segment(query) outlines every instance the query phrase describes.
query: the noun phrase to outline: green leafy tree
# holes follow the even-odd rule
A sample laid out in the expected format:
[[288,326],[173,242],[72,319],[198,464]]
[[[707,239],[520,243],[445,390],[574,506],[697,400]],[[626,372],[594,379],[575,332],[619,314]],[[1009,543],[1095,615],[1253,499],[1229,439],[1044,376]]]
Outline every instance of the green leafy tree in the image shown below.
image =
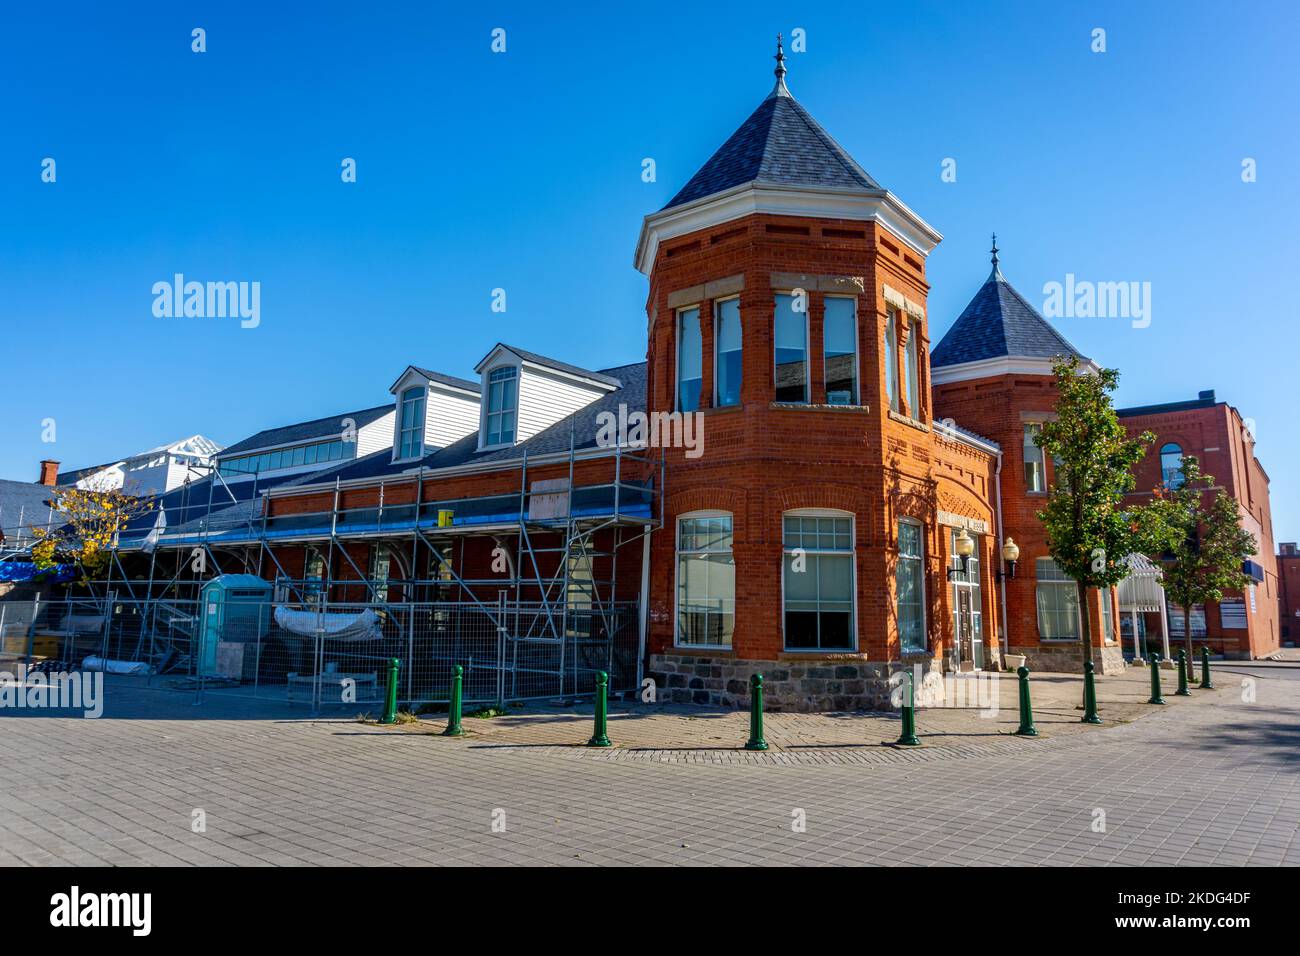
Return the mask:
[[1131,439],[1118,419],[1111,399],[1120,375],[1115,369],[1081,370],[1077,356],[1054,362],[1058,398],[1055,421],[1046,422],[1034,441],[1054,458],[1056,479],[1046,505],[1036,516],[1044,523],[1050,555],[1060,568],[1076,582],[1081,626],[1081,666],[1092,658],[1092,641],[1088,599],[1089,590],[1113,587],[1129,573],[1124,558],[1133,551],[1142,549],[1151,536],[1151,518],[1140,509],[1124,508],[1124,496],[1136,486],[1132,470],[1155,438],[1149,431]]
[[1157,489],[1152,509],[1156,515],[1161,547],[1148,552],[1163,563],[1165,592],[1172,602],[1183,609],[1183,639],[1189,665],[1194,661],[1190,620],[1192,606],[1208,601],[1220,602],[1225,591],[1246,589],[1253,581],[1242,570],[1243,561],[1257,553],[1257,544],[1253,535],[1242,527],[1237,503],[1224,489],[1215,487],[1214,477],[1203,473],[1195,456],[1185,455],[1180,459],[1179,478]]

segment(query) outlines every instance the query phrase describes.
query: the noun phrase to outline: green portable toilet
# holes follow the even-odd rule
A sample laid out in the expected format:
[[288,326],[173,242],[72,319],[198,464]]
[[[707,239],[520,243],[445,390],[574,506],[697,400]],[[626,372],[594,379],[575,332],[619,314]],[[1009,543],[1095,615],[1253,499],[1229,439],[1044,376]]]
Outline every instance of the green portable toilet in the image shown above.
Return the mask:
[[[218,645],[224,643],[257,645],[269,630],[272,612],[272,585],[259,577],[249,574],[223,574],[209,581],[202,588],[200,605],[200,648],[198,673],[207,676],[218,675],[217,659]],[[256,654],[245,654],[240,673],[220,675],[242,679],[250,665],[255,665]]]

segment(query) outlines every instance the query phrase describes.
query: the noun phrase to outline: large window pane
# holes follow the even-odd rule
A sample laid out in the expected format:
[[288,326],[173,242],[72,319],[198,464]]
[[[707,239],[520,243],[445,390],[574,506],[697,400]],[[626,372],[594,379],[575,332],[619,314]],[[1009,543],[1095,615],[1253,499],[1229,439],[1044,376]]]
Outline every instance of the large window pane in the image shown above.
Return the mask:
[[907,521],[900,521],[897,527],[898,543],[898,559],[896,570],[897,613],[901,648],[905,652],[924,652],[927,646],[925,630],[922,540],[920,525]]
[[1039,634],[1041,639],[1077,640],[1079,635],[1079,612],[1077,586],[1075,581],[1067,576],[1051,558],[1039,558],[1036,563],[1036,594]]
[[852,649],[855,645],[852,519],[846,516],[793,514],[783,516],[783,584],[785,647],[795,650]]
[[515,418],[517,402],[518,369],[514,366],[504,366],[491,370],[488,377],[488,400],[485,424],[486,428],[484,445],[512,444],[515,439]]
[[677,609],[677,644],[682,645],[730,646],[734,629],[735,573],[732,552],[732,519],[730,515],[680,518],[678,526]]
[[1175,443],[1168,443],[1161,447],[1160,454],[1161,478],[1165,488],[1176,489],[1182,485],[1181,460],[1183,453],[1181,447]]
[[775,399],[781,402],[808,403],[807,335],[806,316],[804,312],[795,310],[796,302],[806,302],[806,298],[797,299],[791,294],[781,293],[776,296],[775,307]]
[[702,335],[700,327],[698,308],[682,309],[678,314],[678,353],[677,357],[678,385],[678,411],[693,411],[698,409],[702,384]]
[[720,406],[739,404],[742,379],[742,333],[738,297],[717,302],[717,326],[715,336],[715,354],[716,404]]
[[823,329],[827,403],[834,405],[857,404],[856,299],[841,297],[830,297],[825,300],[825,311]]
[[426,388],[422,386],[407,389],[402,395],[399,434],[399,458],[411,458],[422,454]]

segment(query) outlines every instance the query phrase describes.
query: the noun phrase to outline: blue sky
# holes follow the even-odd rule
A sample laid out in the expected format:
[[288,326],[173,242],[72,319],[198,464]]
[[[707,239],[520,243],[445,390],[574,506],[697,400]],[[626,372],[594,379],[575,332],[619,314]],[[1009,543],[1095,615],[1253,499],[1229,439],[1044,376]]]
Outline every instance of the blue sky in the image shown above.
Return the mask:
[[[1300,256],[1296,44],[1297,5],[1289,3],[859,3],[611,4],[580,6],[299,3],[31,4],[6,10],[0,36],[0,279],[6,414],[0,424],[0,476],[31,481],[43,456],[81,467],[197,432],[229,444],[269,426],[376,405],[408,362],[465,376],[497,339],[595,368],[644,358],[646,284],[631,263],[641,217],[663,205],[770,90],[774,33],[806,30],[807,52],[789,54],[790,90],[863,165],[946,237],[929,259],[931,333],[936,342],[988,274],[989,232],[998,232],[1006,275],[1033,303],[1068,273],[1098,281],[1151,282],[1152,325],[1137,330],[1125,319],[1063,319],[1056,324],[1086,354],[1123,370],[1120,404],[1183,400],[1209,387],[1257,422],[1258,453],[1271,478],[1276,537],[1300,538],[1300,480],[1291,407]],[[155,319],[151,286],[179,272],[193,279],[261,282],[261,325],[243,330],[235,319]],[[342,158],[356,158],[358,182],[340,182]],[[190,52],[192,28],[207,30],[207,53]],[[506,29],[506,53],[491,53],[491,30]],[[56,159],[57,182],[41,183],[43,158]],[[1244,157],[1257,160],[1258,181],[1241,182]],[[507,290],[507,312],[491,312],[491,291]],[[957,160],[957,182],[940,181],[943,159]],[[641,181],[643,158],[655,158],[658,182]],[[1106,53],[1090,51],[1095,27],[1106,29]],[[41,442],[45,418],[56,419],[57,442]]]

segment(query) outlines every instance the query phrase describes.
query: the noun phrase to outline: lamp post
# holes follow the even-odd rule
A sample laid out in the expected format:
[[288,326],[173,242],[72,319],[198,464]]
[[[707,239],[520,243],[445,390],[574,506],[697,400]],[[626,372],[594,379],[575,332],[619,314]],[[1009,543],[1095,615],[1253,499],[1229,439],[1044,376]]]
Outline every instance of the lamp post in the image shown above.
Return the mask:
[[975,540],[968,534],[967,530],[962,528],[954,543],[954,552],[960,560],[960,568],[950,568],[947,572],[948,579],[953,580],[959,577],[964,578],[967,574],[969,558],[973,554],[975,547]]
[[999,569],[995,571],[995,579],[999,581],[1006,579],[1014,579],[1016,575],[1016,567],[1020,552],[1019,547],[1010,536],[1006,537],[1001,550],[1002,561],[1006,567],[1006,571]]

